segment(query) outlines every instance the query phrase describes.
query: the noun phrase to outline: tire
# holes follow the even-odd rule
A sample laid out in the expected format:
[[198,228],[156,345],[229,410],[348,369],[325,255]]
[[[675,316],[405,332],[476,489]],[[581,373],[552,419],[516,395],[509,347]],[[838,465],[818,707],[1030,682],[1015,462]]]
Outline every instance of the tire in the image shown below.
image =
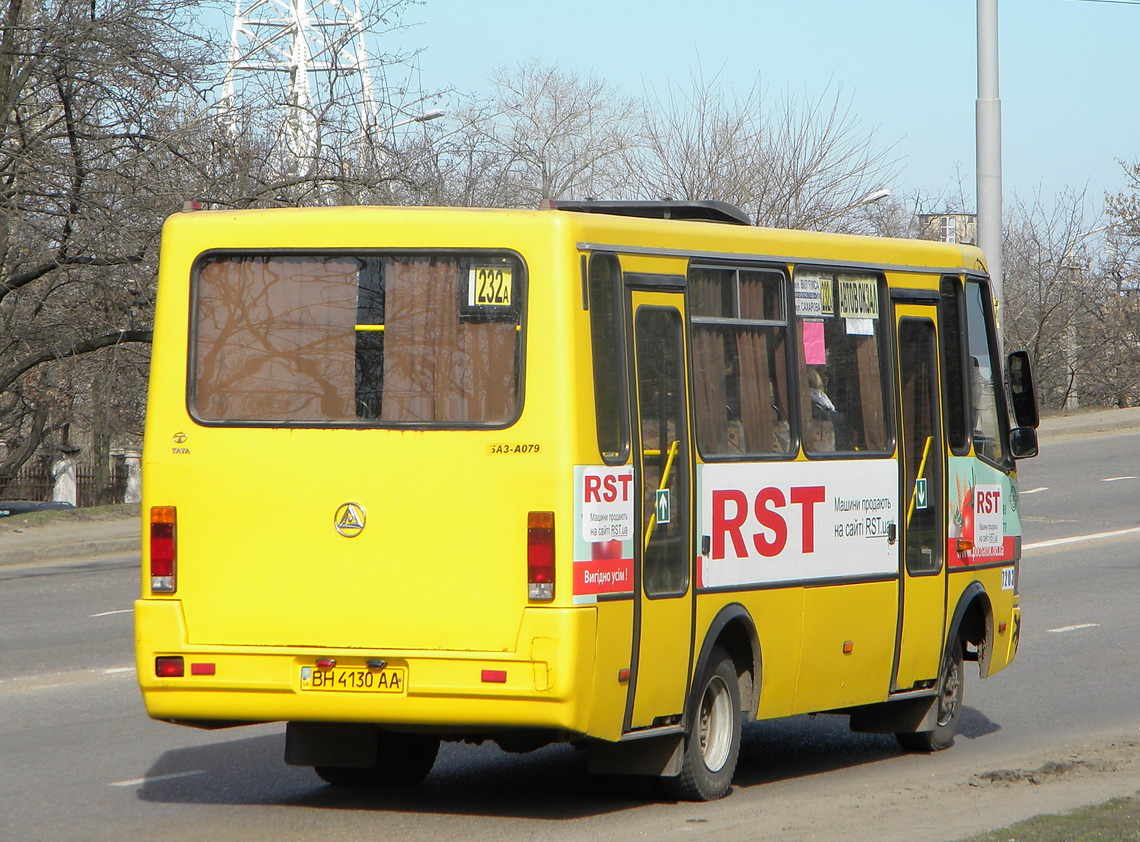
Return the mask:
[[735,771],[740,748],[742,716],[737,673],[731,658],[718,646],[710,652],[708,665],[700,681],[696,707],[691,713],[689,728],[684,741],[681,773],[676,777],[662,780],[667,792],[679,800],[708,801],[719,799],[728,793]]
[[441,741],[435,736],[384,731],[380,730],[377,736],[377,758],[375,764],[368,768],[358,768],[327,766],[317,766],[313,769],[321,779],[334,786],[413,786],[422,782],[432,770]]
[[895,734],[897,741],[904,749],[914,752],[931,752],[944,750],[952,746],[956,735],[963,707],[965,674],[962,644],[959,640],[947,660],[939,679],[937,703],[937,718],[936,727],[930,731]]
[[331,785],[344,787],[355,786],[363,786],[367,784],[367,773],[371,770],[358,768],[330,766],[315,766],[314,771],[322,780]]

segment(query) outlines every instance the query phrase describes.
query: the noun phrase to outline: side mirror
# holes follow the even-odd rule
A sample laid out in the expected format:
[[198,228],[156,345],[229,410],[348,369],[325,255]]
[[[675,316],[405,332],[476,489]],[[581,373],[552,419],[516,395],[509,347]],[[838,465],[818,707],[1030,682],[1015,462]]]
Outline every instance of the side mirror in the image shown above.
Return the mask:
[[1011,406],[1017,427],[1034,430],[1040,425],[1033,377],[1028,352],[1024,351],[1016,351],[1009,354],[1007,364],[1007,373]]
[[1016,459],[1030,458],[1038,455],[1038,440],[1035,428],[1027,427],[1016,427],[1010,431],[1009,442],[1009,452]]

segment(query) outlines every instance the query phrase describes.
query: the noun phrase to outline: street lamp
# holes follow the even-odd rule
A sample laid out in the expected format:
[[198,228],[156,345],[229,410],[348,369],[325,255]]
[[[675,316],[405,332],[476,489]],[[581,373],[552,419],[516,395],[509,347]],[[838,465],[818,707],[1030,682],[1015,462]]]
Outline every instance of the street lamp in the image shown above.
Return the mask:
[[890,196],[892,193],[891,189],[884,188],[873,191],[862,198],[855,203],[856,207],[870,204],[881,200]]
[[891,195],[892,191],[886,188],[880,188],[869,193],[859,199],[844,206],[832,209],[823,213],[818,221],[826,221],[834,219],[862,207],[879,201]]
[[437,119],[445,116],[445,111],[437,109],[422,113],[412,117],[395,123],[386,127],[383,131],[388,131],[408,124],[425,122]]

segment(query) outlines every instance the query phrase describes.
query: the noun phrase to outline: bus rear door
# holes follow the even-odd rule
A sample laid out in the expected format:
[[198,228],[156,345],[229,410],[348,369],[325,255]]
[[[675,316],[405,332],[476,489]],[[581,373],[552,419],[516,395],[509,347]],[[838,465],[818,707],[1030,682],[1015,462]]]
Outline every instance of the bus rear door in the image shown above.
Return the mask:
[[641,529],[636,544],[638,578],[634,627],[633,691],[626,715],[625,730],[663,724],[662,718],[682,713],[690,668],[692,625],[691,455],[684,356],[683,303],[682,292],[652,292],[635,290],[631,293],[632,359],[635,387],[633,398],[635,487],[640,488],[637,519]]

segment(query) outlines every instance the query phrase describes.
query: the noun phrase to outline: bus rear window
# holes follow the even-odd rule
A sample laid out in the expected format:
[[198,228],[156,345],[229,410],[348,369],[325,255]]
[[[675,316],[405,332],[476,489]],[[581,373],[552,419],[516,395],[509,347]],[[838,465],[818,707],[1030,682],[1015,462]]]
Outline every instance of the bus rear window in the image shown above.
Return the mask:
[[195,417],[206,422],[307,425],[428,426],[505,425],[518,415],[521,378],[521,303],[524,270],[517,257],[500,253],[332,254],[245,254],[209,254],[196,268],[190,406]]

